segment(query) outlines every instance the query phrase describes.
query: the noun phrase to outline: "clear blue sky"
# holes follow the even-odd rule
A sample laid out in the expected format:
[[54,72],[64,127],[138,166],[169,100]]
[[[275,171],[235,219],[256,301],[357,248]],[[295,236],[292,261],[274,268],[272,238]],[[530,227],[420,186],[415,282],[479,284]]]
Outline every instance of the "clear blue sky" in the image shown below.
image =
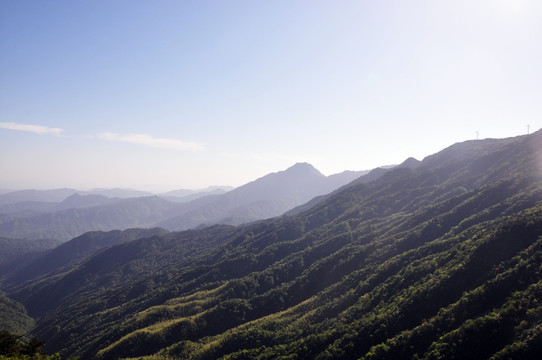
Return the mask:
[[475,138],[516,136],[542,128],[542,1],[534,0],[436,1],[17,1],[0,0],[0,188],[123,187],[201,188],[210,185],[240,185],[270,172],[282,170],[299,161],[310,162],[325,174],[398,163],[411,156],[420,159],[454,143]]

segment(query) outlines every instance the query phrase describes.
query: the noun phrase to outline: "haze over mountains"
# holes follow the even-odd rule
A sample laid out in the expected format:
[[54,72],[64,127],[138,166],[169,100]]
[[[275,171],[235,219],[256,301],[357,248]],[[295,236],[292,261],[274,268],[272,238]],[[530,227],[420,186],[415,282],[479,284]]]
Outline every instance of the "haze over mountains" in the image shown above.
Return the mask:
[[327,193],[345,184],[366,173],[365,171],[355,172],[345,172],[327,177],[322,174],[311,165],[306,163],[298,163],[284,171],[269,174],[222,195],[218,196],[201,198],[191,203],[181,211],[179,215],[156,224],[158,226],[171,230],[181,230],[195,227],[201,224],[211,224],[215,223],[237,225],[248,222],[280,215],[290,209],[307,201],[316,196]]
[[[87,231],[100,230],[126,229],[132,227],[162,227],[169,230],[180,230],[218,223],[239,225],[243,223],[276,216],[319,195],[328,193],[360,176],[366,172],[347,171],[326,177],[309,164],[297,164],[284,171],[270,174],[231,191],[226,187],[215,187],[196,192],[188,190],[179,190],[156,196],[134,190],[95,190],[88,192],[80,192],[70,189],[63,189],[43,191],[23,190],[0,195],[0,236],[29,239],[55,239],[68,240]],[[108,197],[103,194],[115,195],[117,197]]]
[[[542,348],[542,130],[529,136],[458,143],[420,161],[409,159],[393,169],[379,169],[357,178],[329,194],[313,200],[287,215],[240,226],[218,225],[172,233],[159,228],[85,233],[14,268],[0,268],[1,289],[0,312],[10,325],[47,341],[47,351],[89,359],[141,358],[146,359],[273,359],[277,358],[328,359],[538,359]],[[223,195],[199,199],[213,216],[223,216],[214,206],[229,206],[230,211],[246,203],[241,195],[252,194],[252,200],[265,188],[275,196],[299,195],[300,201],[310,195],[308,191],[275,190],[274,184],[288,182],[293,188],[307,182],[324,192],[324,177],[308,164],[298,164],[285,171],[269,175]],[[193,218],[202,213],[190,210]]]
[[233,190],[234,188],[230,186],[212,186],[205,189],[195,190],[179,189],[160,194],[160,196],[170,201],[177,202],[187,202],[202,197],[209,195],[218,195]]

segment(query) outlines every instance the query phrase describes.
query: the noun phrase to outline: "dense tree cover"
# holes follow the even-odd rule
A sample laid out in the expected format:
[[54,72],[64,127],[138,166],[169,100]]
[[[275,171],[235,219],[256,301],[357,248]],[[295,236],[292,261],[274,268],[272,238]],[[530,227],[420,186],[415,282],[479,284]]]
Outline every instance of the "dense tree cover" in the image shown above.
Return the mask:
[[60,244],[61,242],[57,240],[48,239],[32,240],[27,240],[15,239],[0,237],[0,266],[11,261],[15,258],[31,253],[37,253],[54,248]]
[[23,305],[11,299],[4,294],[0,293],[0,328],[9,331],[17,333],[25,333],[31,330],[35,324],[34,319],[28,316],[26,309]]
[[49,239],[31,240],[20,239],[2,238],[0,236],[0,278],[4,274],[13,272],[26,266],[36,259],[39,258],[48,251],[59,245],[62,241]]
[[34,279],[11,288],[10,296],[24,305],[37,322],[32,334],[47,341],[46,349],[68,356],[107,359],[129,358],[254,359],[454,359],[533,359],[542,352],[542,183],[542,132],[527,136],[501,140],[473,141],[455,145],[425,160],[415,168],[402,167],[386,172],[377,181],[355,183],[297,214],[238,227],[218,226],[197,230],[151,236],[114,246],[94,255],[64,273]]
[[[61,360],[60,354],[47,355],[42,348],[45,343],[34,337],[26,341],[20,339],[22,338],[7,330],[2,329],[0,332],[0,360]],[[75,358],[71,359],[75,360]]]
[[29,264],[21,268],[12,268],[11,271],[7,271],[0,266],[0,277],[3,277],[4,288],[9,291],[13,291],[20,285],[44,276],[50,277],[70,271],[87,260],[94,255],[114,245],[120,244],[145,237],[149,237],[155,235],[166,235],[168,231],[158,228],[150,229],[128,229],[123,231],[117,230],[108,232],[98,231],[88,232],[82,235],[62,244],[33,261]]

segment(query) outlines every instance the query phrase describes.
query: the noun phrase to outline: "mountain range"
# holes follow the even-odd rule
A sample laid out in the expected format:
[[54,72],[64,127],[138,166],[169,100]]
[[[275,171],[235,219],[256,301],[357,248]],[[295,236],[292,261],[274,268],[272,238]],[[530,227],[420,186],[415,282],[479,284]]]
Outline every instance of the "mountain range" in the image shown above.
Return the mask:
[[180,202],[182,203],[197,199],[198,198],[210,195],[219,195],[235,189],[230,186],[211,186],[205,189],[195,190],[179,189],[160,194],[161,197],[167,200],[175,202]]
[[347,171],[326,177],[311,165],[307,163],[298,163],[283,171],[269,174],[219,196],[201,198],[187,204],[179,215],[158,223],[155,225],[171,230],[182,230],[196,227],[202,224],[226,224],[237,225],[280,215],[289,210],[308,201],[316,196],[328,193],[341,186],[367,173],[366,171]]
[[[376,170],[335,190],[286,215],[239,226],[217,225],[184,231],[165,232],[160,229],[89,233],[75,238],[20,267],[0,273],[3,301],[15,326],[26,327],[30,334],[46,341],[46,350],[87,359],[537,359],[542,351],[542,147],[542,131],[527,136],[471,141],[456,144],[420,161],[409,160],[394,168]],[[313,173],[313,180],[321,176],[305,164],[299,164],[291,172]],[[286,174],[278,173],[260,182],[269,185]]]
[[309,164],[297,164],[284,171],[270,174],[230,191],[225,187],[216,187],[197,192],[179,190],[158,196],[143,196],[132,198],[115,198],[107,197],[101,194],[113,194],[118,195],[141,194],[133,190],[122,190],[121,189],[93,191],[101,193],[79,193],[74,190],[64,189],[45,191],[19,191],[0,195],[0,236],[25,239],[57,239],[65,241],[89,231],[118,229],[122,230],[134,227],[162,227],[169,230],[181,230],[218,223],[235,225],[280,215],[286,211],[307,201],[316,196],[327,193],[355,179],[366,172],[347,171],[326,177]]

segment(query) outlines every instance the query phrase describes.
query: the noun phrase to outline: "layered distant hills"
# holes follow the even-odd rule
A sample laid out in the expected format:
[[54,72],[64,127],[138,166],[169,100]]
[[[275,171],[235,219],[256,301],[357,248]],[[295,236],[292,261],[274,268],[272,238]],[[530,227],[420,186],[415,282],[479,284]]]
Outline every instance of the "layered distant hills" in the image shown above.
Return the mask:
[[155,224],[170,230],[182,230],[196,227],[202,224],[229,224],[236,225],[280,215],[289,210],[319,195],[326,194],[342,186],[367,173],[366,171],[355,172],[349,171],[326,177],[311,165],[306,163],[298,163],[284,171],[269,174],[256,180],[235,189],[222,195],[205,197],[186,204],[177,216]]
[[234,188],[230,186],[212,186],[205,189],[199,190],[190,190],[182,189],[170,191],[162,194],[160,196],[165,199],[170,201],[182,203],[191,201],[201,197],[212,195],[219,195],[229,191],[233,190]]
[[366,173],[349,171],[327,177],[308,164],[297,164],[284,171],[270,174],[231,191],[229,187],[215,187],[196,192],[188,190],[178,190],[156,196],[134,190],[115,189],[80,192],[70,189],[49,190],[45,191],[23,190],[0,195],[0,236],[25,239],[55,239],[65,241],[88,231],[122,229],[134,227],[162,227],[169,230],[180,230],[219,223],[236,225],[279,215],[319,195],[326,194]]
[[[395,168],[377,170],[351,181],[329,194],[313,200],[286,215],[239,226],[217,225],[184,231],[166,232],[160,229],[86,233],[17,267],[0,271],[1,291],[0,314],[5,321],[46,341],[46,350],[87,359],[443,359],[539,359],[542,349],[542,131],[526,136],[458,143],[420,161],[409,160]],[[303,177],[317,188],[324,189],[324,177],[307,164],[299,164],[283,172],[272,174],[246,185],[243,192],[222,198],[225,204],[243,205],[242,194],[255,194],[287,179]],[[298,195],[300,200],[309,196],[308,192],[279,190],[273,196]],[[212,208],[213,196],[204,203],[213,219],[225,216]]]

